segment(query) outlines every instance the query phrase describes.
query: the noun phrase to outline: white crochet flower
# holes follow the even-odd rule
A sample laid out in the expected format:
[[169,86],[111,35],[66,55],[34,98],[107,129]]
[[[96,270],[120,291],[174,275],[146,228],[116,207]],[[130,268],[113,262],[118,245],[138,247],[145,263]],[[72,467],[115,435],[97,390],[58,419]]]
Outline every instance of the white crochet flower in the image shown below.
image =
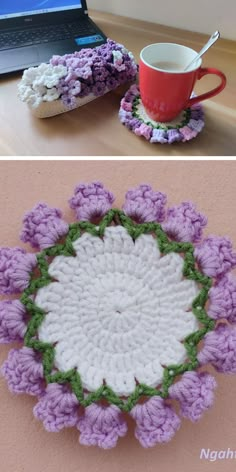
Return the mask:
[[183,279],[183,258],[175,252],[161,257],[156,239],[151,235],[142,235],[134,241],[129,235],[126,229],[120,226],[106,228],[104,239],[85,233],[73,243],[76,253],[76,257],[57,256],[49,266],[49,273],[56,280],[39,290],[36,297],[36,304],[47,312],[39,330],[39,340],[55,344],[55,366],[63,372],[76,368],[80,374],[84,388],[94,391],[102,385],[104,381],[119,395],[127,396],[133,392],[137,381],[155,387],[162,383],[164,367],[170,365],[184,362],[188,355],[182,342],[185,337],[198,329],[197,321],[191,310],[191,305],[199,290],[197,284],[193,281]]
[[55,100],[59,98],[60,97],[60,93],[56,87],[54,87],[52,88],[47,90],[43,97],[43,101],[47,101],[50,102]]
[[18,94],[21,100],[25,102],[34,107],[38,106],[44,101],[52,101],[57,99],[60,95],[56,88],[61,78],[67,75],[67,69],[64,65],[53,66],[50,64],[41,63],[39,67],[30,68],[24,71],[21,81],[18,86]]

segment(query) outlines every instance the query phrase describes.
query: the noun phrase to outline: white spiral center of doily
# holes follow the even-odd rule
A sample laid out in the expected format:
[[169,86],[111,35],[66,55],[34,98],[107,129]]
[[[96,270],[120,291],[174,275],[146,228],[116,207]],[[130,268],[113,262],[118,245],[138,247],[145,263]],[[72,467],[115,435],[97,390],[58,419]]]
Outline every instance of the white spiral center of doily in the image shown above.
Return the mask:
[[162,382],[164,366],[181,363],[188,357],[182,341],[188,335],[198,329],[197,321],[190,309],[193,301],[198,292],[197,284],[193,281],[183,279],[183,258],[175,252],[161,257],[156,239],[151,235],[142,235],[134,241],[129,235],[126,229],[120,226],[106,228],[103,240],[86,232],[72,244],[76,252],[76,257],[57,256],[49,266],[49,273],[56,281],[40,289],[36,297],[36,304],[47,312],[39,331],[39,340],[46,342],[55,343],[55,366],[64,372],[74,368],[78,368],[84,388],[93,391],[100,387],[104,381],[119,395],[128,395],[134,391],[137,381],[154,387]]

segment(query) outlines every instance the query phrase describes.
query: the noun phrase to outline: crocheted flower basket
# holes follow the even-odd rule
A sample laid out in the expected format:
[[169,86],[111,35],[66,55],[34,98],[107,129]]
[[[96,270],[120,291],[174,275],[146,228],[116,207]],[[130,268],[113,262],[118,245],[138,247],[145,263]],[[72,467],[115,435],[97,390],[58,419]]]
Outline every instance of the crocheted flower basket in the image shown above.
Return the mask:
[[134,57],[124,46],[108,38],[106,43],[93,49],[89,48],[83,49],[72,54],[67,54],[63,56],[53,56],[49,64],[42,63],[40,66],[30,68],[24,71],[22,79],[18,86],[18,93],[19,97],[22,101],[27,103],[33,114],[39,118],[44,118],[63,113],[81,106],[116,88],[120,85],[135,79],[137,74],[137,66],[135,62]]
[[[136,424],[135,435],[144,448],[170,441],[180,427],[182,415],[195,423],[213,403],[216,381],[204,367],[210,362],[218,372],[236,373],[236,280],[230,273],[236,265],[236,257],[229,238],[212,236],[202,239],[202,232],[207,223],[205,216],[198,212],[194,204],[187,202],[165,209],[166,196],[145,184],[127,192],[123,210],[111,209],[115,197],[99,183],[77,185],[69,206],[76,211],[77,222],[70,224],[63,221],[59,210],[40,203],[24,216],[21,240],[40,252],[28,253],[22,248],[0,248],[0,290],[3,295],[19,294],[13,299],[0,301],[0,342],[5,343],[20,341],[24,346],[10,351],[1,371],[12,393],[27,393],[38,398],[34,411],[35,417],[42,421],[47,431],[57,432],[66,427],[76,427],[80,432],[80,444],[112,448],[127,431],[126,416],[130,415]],[[176,399],[180,405],[179,413],[175,412]]]

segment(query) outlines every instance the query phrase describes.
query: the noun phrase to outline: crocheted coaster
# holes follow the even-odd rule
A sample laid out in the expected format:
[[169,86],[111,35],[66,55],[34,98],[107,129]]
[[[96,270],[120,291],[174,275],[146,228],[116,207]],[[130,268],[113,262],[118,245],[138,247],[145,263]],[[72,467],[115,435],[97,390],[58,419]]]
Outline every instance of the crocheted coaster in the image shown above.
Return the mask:
[[172,121],[167,123],[163,123],[154,121],[148,116],[142,103],[138,86],[133,84],[122,99],[119,114],[119,118],[124,125],[138,136],[142,136],[151,143],[172,144],[175,142],[184,142],[189,141],[197,136],[201,132],[204,127],[204,113],[201,104],[193,105],[192,107],[182,111],[179,116]]
[[45,118],[69,111],[79,107],[97,98],[127,82],[132,81],[136,78],[137,68],[133,54],[127,50],[124,46],[108,38],[106,43],[93,49],[89,48],[83,49],[72,54],[67,54],[63,56],[53,56],[48,64],[43,63],[37,67],[32,67],[24,71],[22,79],[18,86],[18,93],[19,97],[22,101],[27,103],[33,114],[39,118]]
[[[34,409],[34,416],[42,421],[47,431],[56,432],[65,427],[77,427],[80,432],[80,444],[95,445],[107,449],[115,446],[119,437],[124,436],[127,430],[126,415],[130,414],[136,424],[135,435],[144,448],[171,440],[180,426],[182,416],[196,422],[213,403],[216,380],[202,367],[210,363],[219,372],[236,373],[236,280],[230,273],[236,265],[236,254],[229,239],[224,237],[210,236],[202,240],[202,232],[207,223],[205,216],[198,212],[194,204],[187,202],[165,209],[166,196],[145,184],[127,192],[123,209],[110,209],[115,198],[100,182],[77,185],[69,204],[76,211],[77,221],[71,225],[63,221],[59,210],[40,203],[24,216],[21,240],[40,252],[28,253],[22,248],[0,248],[0,292],[5,295],[20,294],[13,299],[0,301],[0,339],[1,343],[23,342],[24,346],[10,351],[1,371],[12,393],[26,393],[39,397]],[[178,400],[180,406],[178,415],[172,400]]]

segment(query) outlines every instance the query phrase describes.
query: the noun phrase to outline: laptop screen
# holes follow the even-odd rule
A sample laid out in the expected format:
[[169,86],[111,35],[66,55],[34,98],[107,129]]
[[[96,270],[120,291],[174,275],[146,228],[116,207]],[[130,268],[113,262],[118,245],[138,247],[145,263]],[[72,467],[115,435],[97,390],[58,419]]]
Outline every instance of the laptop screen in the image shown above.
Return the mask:
[[0,19],[4,19],[17,17],[27,15],[39,14],[44,13],[60,11],[74,9],[82,8],[82,4],[81,0],[19,0],[0,0]]

